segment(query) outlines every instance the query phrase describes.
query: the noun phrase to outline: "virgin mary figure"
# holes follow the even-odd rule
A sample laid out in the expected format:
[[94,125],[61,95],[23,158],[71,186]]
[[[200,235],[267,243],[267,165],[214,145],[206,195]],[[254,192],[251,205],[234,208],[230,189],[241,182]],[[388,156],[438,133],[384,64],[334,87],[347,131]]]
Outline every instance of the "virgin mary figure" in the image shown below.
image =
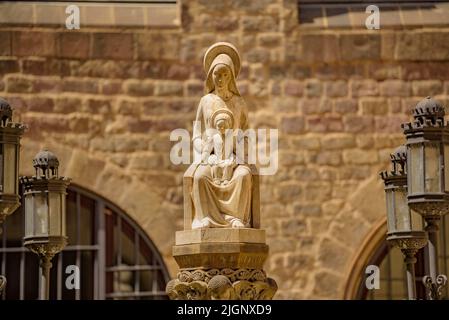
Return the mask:
[[231,128],[235,133],[238,129],[245,131],[248,127],[247,107],[237,88],[235,80],[240,70],[240,59],[237,49],[230,43],[220,42],[211,46],[205,54],[203,63],[206,74],[205,94],[200,100],[193,129],[193,143],[196,154],[202,155],[200,164],[198,165],[193,177],[192,195],[194,214],[192,229],[217,227],[228,228],[251,227],[251,198],[252,178],[250,167],[245,162],[237,163],[235,159],[225,162],[231,172],[230,179],[223,183],[213,177],[213,166],[218,165],[208,160],[208,156],[216,152],[210,148],[210,140],[207,131],[216,129],[214,119],[217,112],[224,111],[232,116]]

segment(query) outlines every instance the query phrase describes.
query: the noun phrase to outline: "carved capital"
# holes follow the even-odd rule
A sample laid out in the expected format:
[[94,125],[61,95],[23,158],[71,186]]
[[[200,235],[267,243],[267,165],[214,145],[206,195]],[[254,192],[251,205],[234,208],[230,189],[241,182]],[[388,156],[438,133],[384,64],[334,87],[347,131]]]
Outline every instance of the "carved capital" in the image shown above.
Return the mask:
[[207,283],[215,276],[220,275],[227,277],[232,283],[239,280],[258,281],[265,281],[267,277],[264,271],[260,269],[248,269],[242,268],[238,269],[224,268],[222,269],[210,269],[204,270],[200,269],[190,270],[181,270],[178,274],[178,279],[182,282],[203,281]]
[[268,300],[272,299],[277,290],[277,284],[273,279],[267,278],[265,272],[259,269],[210,269],[208,270],[183,270],[178,274],[178,278],[170,281],[167,285],[166,291],[170,299],[175,300]]

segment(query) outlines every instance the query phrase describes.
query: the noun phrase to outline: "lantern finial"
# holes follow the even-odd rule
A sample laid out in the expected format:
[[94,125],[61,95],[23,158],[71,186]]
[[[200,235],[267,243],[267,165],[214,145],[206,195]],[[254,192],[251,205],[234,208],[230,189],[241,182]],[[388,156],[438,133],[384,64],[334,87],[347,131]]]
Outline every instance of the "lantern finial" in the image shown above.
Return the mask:
[[392,174],[397,175],[401,175],[405,174],[406,169],[407,155],[406,145],[401,145],[391,154],[390,155],[391,161],[393,165],[393,169]]
[[58,171],[59,163],[58,159],[55,154],[49,151],[45,148],[44,150],[37,153],[33,160],[33,165],[36,171],[36,177],[41,178],[45,178],[58,177]]
[[444,108],[441,103],[433,99],[429,96],[428,96],[422,100],[417,104],[413,110],[414,125],[419,127],[426,126],[436,126],[440,127],[444,125],[444,120],[445,112]]
[[392,171],[384,171],[380,173],[381,178],[385,181],[391,178],[395,179],[400,178],[406,179],[406,172],[407,154],[406,145],[400,145],[392,154],[391,152],[390,156],[392,167]]

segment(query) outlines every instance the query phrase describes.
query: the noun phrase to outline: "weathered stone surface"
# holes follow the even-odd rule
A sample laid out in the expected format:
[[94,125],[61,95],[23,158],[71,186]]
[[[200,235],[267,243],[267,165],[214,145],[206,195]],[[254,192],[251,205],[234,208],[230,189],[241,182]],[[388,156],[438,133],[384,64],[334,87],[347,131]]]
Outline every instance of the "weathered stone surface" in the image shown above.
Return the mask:
[[383,115],[387,114],[388,110],[388,105],[386,100],[382,98],[362,98],[361,97],[360,102],[361,111],[363,115]]
[[358,107],[357,100],[353,99],[339,99],[334,101],[334,111],[335,113],[346,114],[356,114],[358,110]]
[[336,268],[339,269],[343,269],[350,255],[350,251],[344,246],[336,242],[329,239],[324,239],[320,244],[318,260],[321,266],[328,269],[332,269]]
[[176,234],[176,245],[182,245],[198,243],[206,243],[210,242],[217,243],[225,243],[229,242],[240,243],[265,243],[265,230],[245,228],[237,229],[210,228],[208,229],[202,229],[178,231]]
[[341,277],[338,276],[330,272],[326,271],[320,271],[315,274],[315,287],[313,293],[315,295],[318,297],[338,297],[340,290],[339,286],[342,281]]
[[365,60],[369,59],[374,60],[378,59],[380,56],[381,46],[380,35],[376,34],[345,34],[340,37],[339,42],[340,40],[339,47],[341,51],[340,56],[342,60],[350,61],[357,60]]
[[326,96],[331,97],[342,97],[347,96],[348,92],[348,87],[347,82],[342,80],[337,80],[339,81],[330,81],[325,83],[324,91]]
[[128,80],[123,83],[123,88],[126,93],[132,96],[152,96],[154,91],[154,86],[153,82],[149,81],[129,80]]
[[[397,40],[395,50],[395,58],[398,60],[416,60],[420,61],[427,60],[447,60],[449,57],[449,48],[448,41],[449,37],[447,33],[428,31],[417,31],[415,32],[405,32],[397,34]],[[435,50],[434,44],[439,43],[438,50]]]
[[90,53],[90,43],[91,35],[88,33],[82,33],[78,32],[76,33],[64,32],[59,35],[59,55],[65,58],[72,58],[85,59],[89,57]]
[[245,16],[242,20],[242,25],[243,31],[248,32],[262,32],[266,31],[271,32],[276,31],[277,27],[277,23],[275,19],[273,17],[267,16]]
[[13,59],[10,59],[6,60],[0,60],[0,74],[4,74],[13,73],[17,72],[19,69],[19,65],[17,60]]
[[413,95],[422,97],[425,96],[434,96],[442,93],[443,89],[442,82],[438,80],[424,80],[422,81],[415,81],[412,83]]
[[340,60],[338,39],[335,35],[327,34],[312,34],[308,35],[303,35],[300,41],[302,45],[301,48],[301,60],[308,62],[334,62]]
[[307,127],[308,131],[313,132],[335,132],[342,131],[343,125],[342,120],[340,117],[336,116],[309,116],[311,117],[307,117]]
[[129,50],[133,47],[133,39],[132,34],[101,33],[97,33],[93,35],[93,49],[92,54],[94,58],[101,58],[124,59],[129,59],[133,58],[133,50]]
[[371,117],[367,116],[347,115],[343,120],[345,131],[350,132],[356,133],[365,132],[372,132],[374,124],[374,119]]
[[205,269],[214,268],[237,268],[262,269],[268,254],[268,246],[263,243],[218,243],[208,242],[206,243],[201,243],[181,245],[177,245],[173,247],[173,255],[178,264],[181,269],[185,268],[190,269],[201,268]]
[[330,113],[332,110],[332,100],[325,98],[308,98],[304,99],[299,100],[299,109],[305,114],[317,114],[321,115],[326,113]]
[[28,31],[24,32],[19,31],[13,32],[12,41],[12,54],[19,56],[52,56],[56,54],[57,42],[57,34],[53,32],[32,32]]
[[355,140],[353,135],[349,134],[339,133],[327,135],[326,136],[322,138],[321,143],[322,148],[325,149],[336,149],[343,150],[341,149],[351,148],[355,146]]
[[[180,41],[179,34],[170,32],[168,33],[157,33],[141,34],[137,36],[137,51],[139,59],[164,59],[169,60],[174,59],[178,59],[180,54]],[[162,44],[164,45],[153,45],[156,43]]]
[[6,90],[9,92],[16,93],[29,93],[34,91],[33,84],[33,83],[30,79],[26,78],[9,77],[6,81]]
[[11,32],[9,31],[1,31],[0,34],[0,55],[5,56],[6,56],[10,55],[12,50],[11,45]]
[[373,80],[353,80],[351,84],[351,93],[353,97],[375,96],[378,95],[379,91],[377,82]]
[[317,97],[321,96],[322,90],[322,85],[320,81],[314,80],[308,80],[310,81],[306,81],[305,88],[305,92],[307,97]]
[[386,80],[380,84],[380,89],[381,95],[386,96],[397,96],[406,97],[410,96],[411,92],[411,87],[410,83],[404,82],[400,80]]
[[297,96],[302,96],[304,90],[304,86],[302,82],[293,80],[289,80],[284,83],[284,92],[285,94],[290,96],[294,96],[299,97]]
[[377,163],[378,161],[378,155],[376,151],[374,150],[365,150],[355,149],[351,149],[349,150],[345,150],[343,154],[343,158],[346,163],[353,164],[370,164]]
[[297,134],[303,131],[304,129],[304,118],[300,116],[293,116],[289,117],[285,117],[281,119],[281,130],[289,134]]

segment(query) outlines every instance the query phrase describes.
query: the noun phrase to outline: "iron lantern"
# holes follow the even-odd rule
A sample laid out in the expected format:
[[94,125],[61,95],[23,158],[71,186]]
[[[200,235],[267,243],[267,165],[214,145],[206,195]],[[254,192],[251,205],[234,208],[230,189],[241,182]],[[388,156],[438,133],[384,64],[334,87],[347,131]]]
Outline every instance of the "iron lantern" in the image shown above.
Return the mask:
[[[427,238],[423,229],[422,219],[420,215],[409,207],[407,201],[407,174],[406,170],[407,156],[405,146],[401,146],[390,155],[392,164],[392,171],[388,172],[386,171],[381,173],[381,176],[384,181],[387,209],[387,238],[390,242],[395,241],[397,246],[402,249],[418,246],[421,248],[427,243]],[[413,244],[408,242],[408,238]]]
[[392,164],[392,170],[389,172],[385,171],[381,172],[381,176],[384,181],[384,188],[386,197],[387,217],[387,240],[390,245],[397,247],[402,251],[407,269],[407,278],[408,298],[412,300],[416,299],[416,289],[414,265],[417,261],[415,257],[418,250],[422,248],[428,243],[427,233],[423,230],[422,217],[408,206],[407,197],[407,155],[406,148],[403,144],[393,152],[390,156]]
[[445,113],[444,108],[441,104],[430,97],[426,97],[416,105],[413,111],[414,121],[402,125],[406,137],[407,153],[408,195],[408,203],[410,207],[424,216],[440,216],[445,214],[449,209],[449,133],[448,129],[444,124],[444,119]]
[[442,105],[430,97],[426,97],[416,105],[413,111],[414,121],[402,125],[403,130],[406,137],[407,155],[408,204],[410,208],[421,214],[425,221],[425,230],[429,238],[427,249],[429,275],[423,278],[423,282],[427,289],[428,299],[441,299],[443,289],[447,283],[447,277],[443,274],[438,274],[438,240],[439,220],[449,211],[449,129],[445,122],[445,111]]
[[23,239],[24,245],[39,256],[41,263],[43,279],[46,283],[42,288],[41,295],[41,299],[48,299],[49,272],[52,258],[64,248],[67,243],[66,228],[66,190],[71,180],[64,177],[59,177],[58,172],[59,161],[53,153],[47,150],[38,153],[33,160],[33,165],[35,169],[35,176],[31,177],[20,177],[24,188],[25,220],[25,235]]
[[0,97],[0,224],[5,220],[7,216],[14,212],[20,205],[19,186],[19,167],[20,145],[20,139],[25,129],[25,125],[18,123],[13,123],[12,118],[13,110],[7,101]]

